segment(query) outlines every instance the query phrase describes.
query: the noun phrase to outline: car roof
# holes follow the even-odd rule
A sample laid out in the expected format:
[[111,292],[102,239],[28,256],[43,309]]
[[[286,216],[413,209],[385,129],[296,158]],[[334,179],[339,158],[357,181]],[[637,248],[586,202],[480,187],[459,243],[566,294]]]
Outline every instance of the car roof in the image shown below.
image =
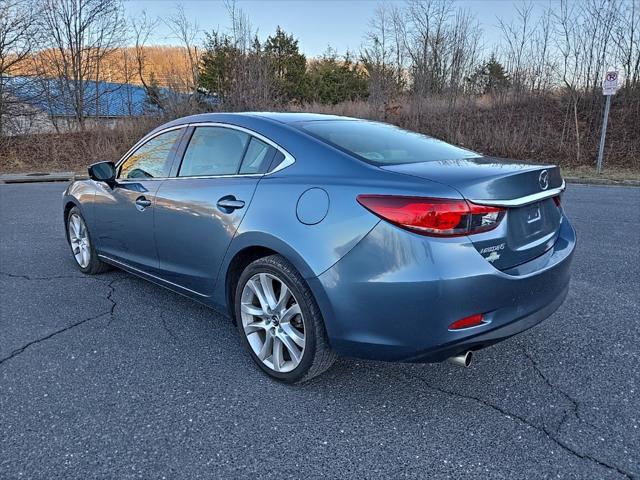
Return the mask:
[[287,124],[303,122],[318,121],[345,120],[357,120],[359,119],[344,116],[302,112],[247,112],[246,115],[274,120],[283,123]]
[[359,119],[342,116],[312,113],[278,112],[242,112],[228,113],[207,113],[188,116],[176,119],[167,123],[156,129],[157,130],[163,129],[172,126],[181,125],[189,123],[211,122],[234,123],[234,120],[242,124],[252,120],[264,120],[288,125],[307,122],[318,121],[353,120]]

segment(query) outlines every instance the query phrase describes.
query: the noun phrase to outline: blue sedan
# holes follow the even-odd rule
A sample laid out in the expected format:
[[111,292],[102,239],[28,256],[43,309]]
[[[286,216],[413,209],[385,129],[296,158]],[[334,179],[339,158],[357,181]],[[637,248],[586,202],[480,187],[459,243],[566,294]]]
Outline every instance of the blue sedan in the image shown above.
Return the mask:
[[565,186],[558,167],[499,160],[386,124],[343,117],[297,113],[199,114],[179,119],[156,128],[137,143],[117,162],[100,162],[89,167],[90,180],[73,182],[64,192],[63,207],[67,238],[79,270],[93,275],[115,266],[192,298],[230,316],[236,324],[243,344],[257,365],[270,376],[286,382],[301,382],[328,370],[337,355],[389,361],[432,362],[447,360],[468,367],[472,353],[534,326],[552,314],[566,298],[576,235],[561,207],[561,194]]

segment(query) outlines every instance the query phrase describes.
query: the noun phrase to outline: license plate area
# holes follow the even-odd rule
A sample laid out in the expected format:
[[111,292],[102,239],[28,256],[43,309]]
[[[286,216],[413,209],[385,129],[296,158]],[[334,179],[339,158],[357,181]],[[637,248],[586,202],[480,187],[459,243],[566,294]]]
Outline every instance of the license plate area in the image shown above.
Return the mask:
[[526,212],[526,220],[528,224],[532,224],[540,221],[541,219],[541,212],[540,205],[538,204],[533,204],[535,205],[528,206]]
[[561,222],[561,211],[555,204],[551,198],[535,203],[508,209],[502,224],[497,228],[487,233],[471,236],[474,245],[485,258],[495,250],[499,257],[493,254],[491,264],[496,268],[502,270],[524,263],[543,254],[555,243]]

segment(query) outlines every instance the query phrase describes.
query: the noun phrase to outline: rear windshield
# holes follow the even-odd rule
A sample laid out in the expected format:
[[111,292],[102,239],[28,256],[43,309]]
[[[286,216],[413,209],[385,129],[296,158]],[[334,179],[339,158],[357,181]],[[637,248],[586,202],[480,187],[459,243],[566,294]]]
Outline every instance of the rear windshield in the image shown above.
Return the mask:
[[479,154],[418,133],[408,131],[391,125],[368,121],[342,120],[315,121],[302,124],[302,129],[328,143],[352,154],[369,163],[380,166],[443,160],[454,160],[479,157]]

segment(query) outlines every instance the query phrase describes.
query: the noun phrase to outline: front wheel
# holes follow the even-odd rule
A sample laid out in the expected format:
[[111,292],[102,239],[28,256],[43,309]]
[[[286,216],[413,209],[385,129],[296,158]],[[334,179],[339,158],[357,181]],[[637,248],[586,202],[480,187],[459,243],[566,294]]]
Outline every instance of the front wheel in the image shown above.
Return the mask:
[[243,271],[237,284],[234,305],[238,328],[243,342],[253,359],[264,372],[281,381],[292,383],[308,380],[322,373],[332,365],[336,357],[335,353],[330,349],[322,317],[311,291],[304,280],[291,264],[281,255],[273,255],[255,260]]
[[108,265],[99,259],[92,242],[84,218],[77,207],[73,207],[69,212],[67,219],[67,234],[72,253],[79,269],[86,274],[96,274],[101,273],[109,269]]

